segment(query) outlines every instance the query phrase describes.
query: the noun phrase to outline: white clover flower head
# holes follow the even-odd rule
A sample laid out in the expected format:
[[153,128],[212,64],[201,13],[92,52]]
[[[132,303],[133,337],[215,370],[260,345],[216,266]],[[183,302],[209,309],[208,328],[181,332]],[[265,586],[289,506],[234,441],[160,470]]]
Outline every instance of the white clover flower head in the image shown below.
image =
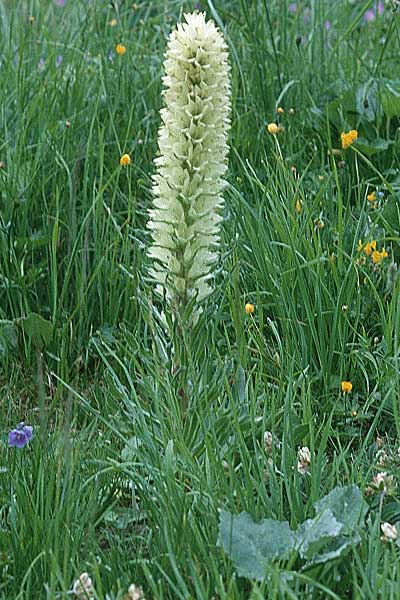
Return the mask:
[[273,440],[273,436],[271,432],[269,431],[265,431],[264,434],[264,445],[266,453],[269,454],[272,452]]
[[79,577],[74,583],[72,591],[76,598],[80,600],[86,600],[94,598],[94,592],[93,583],[91,578],[88,573],[84,572]]
[[373,479],[373,484],[376,489],[386,494],[391,495],[395,490],[395,486],[394,479],[393,475],[389,475],[385,472],[379,472]]
[[128,589],[127,600],[140,600],[144,599],[144,594],[142,588],[133,584],[131,584]]
[[161,111],[162,124],[158,136],[159,156],[155,159],[156,173],[153,177],[153,207],[149,212],[150,218],[148,226],[152,234],[152,244],[147,254],[154,260],[150,275],[157,284],[156,290],[167,297],[173,306],[186,305],[192,301],[197,304],[206,298],[211,292],[212,269],[218,257],[219,232],[223,202],[222,193],[227,184],[224,178],[227,170],[227,157],[228,153],[227,136],[230,124],[230,85],[227,47],[221,33],[212,20],[206,21],[204,13],[184,14],[185,22],[178,24],[177,29],[170,34],[164,65],[166,74],[163,79],[165,106]]
[[385,522],[381,524],[381,530],[383,534],[382,538],[380,539],[385,542],[396,541],[399,536],[398,530],[397,529],[395,525],[391,525],[390,523],[386,522]]
[[298,453],[298,457],[297,470],[301,475],[305,475],[309,470],[309,469],[311,462],[311,455],[310,451],[308,447],[303,447],[299,449]]

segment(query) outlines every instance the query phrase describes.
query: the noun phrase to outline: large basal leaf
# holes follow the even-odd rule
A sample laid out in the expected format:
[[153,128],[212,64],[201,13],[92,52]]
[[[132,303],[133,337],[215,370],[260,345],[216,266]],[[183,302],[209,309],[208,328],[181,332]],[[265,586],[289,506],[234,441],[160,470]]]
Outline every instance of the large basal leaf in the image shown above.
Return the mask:
[[329,494],[314,504],[315,509],[318,514],[329,509],[333,514],[343,525],[343,529],[342,533],[347,534],[353,533],[356,528],[363,523],[368,510],[368,506],[362,496],[360,489],[355,485],[340,487],[334,488]]
[[312,560],[305,565],[304,570],[318,565],[323,564],[338,558],[347,552],[361,541],[360,536],[356,535],[350,538],[344,536],[340,536],[331,540],[325,547],[323,552],[313,557]]
[[400,197],[398,198],[391,196],[388,200],[383,210],[382,216],[384,220],[387,224],[389,228],[396,231],[400,231]]
[[290,529],[288,522],[268,519],[255,523],[249,514],[243,512],[236,516],[225,511],[221,511],[218,543],[234,563],[238,575],[257,580],[263,580],[266,576],[268,564],[271,560],[288,558],[292,552],[297,552],[306,562],[305,568],[315,565],[326,563],[339,557],[361,541],[356,531],[358,527],[363,525],[368,508],[358,487],[354,485],[335,488],[331,493],[315,503],[316,517],[305,521],[295,532]]
[[362,85],[356,90],[356,105],[357,111],[362,117],[368,121],[375,121],[378,111],[378,87],[377,82],[373,81]]
[[310,559],[323,550],[327,544],[340,534],[343,528],[343,524],[337,521],[332,511],[328,509],[319,514],[313,519],[306,520],[299,528],[296,533],[296,549],[302,558]]
[[18,320],[18,324],[21,326],[24,333],[30,337],[35,345],[40,348],[49,344],[53,335],[53,327],[51,323],[36,313],[33,312],[24,318]]
[[391,118],[395,117],[400,116],[400,82],[388,82],[381,88],[380,93],[380,99],[383,110],[387,117]]
[[295,536],[286,521],[281,522],[271,519],[265,519],[256,524],[250,515],[244,512],[235,516],[225,511],[221,511],[218,544],[222,546],[226,554],[230,557],[234,564],[238,575],[252,579],[262,581],[265,577],[267,565],[273,558],[287,558],[295,544]]
[[358,138],[355,144],[358,150],[360,150],[364,155],[370,156],[378,153],[384,151],[386,151],[393,142],[389,140],[385,140],[381,138],[378,138],[371,142],[364,138]]

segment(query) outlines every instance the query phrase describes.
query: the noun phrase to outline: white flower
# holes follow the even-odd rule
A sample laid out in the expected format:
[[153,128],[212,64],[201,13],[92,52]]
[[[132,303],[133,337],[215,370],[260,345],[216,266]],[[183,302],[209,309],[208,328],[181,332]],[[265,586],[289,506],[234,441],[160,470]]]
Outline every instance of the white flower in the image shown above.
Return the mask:
[[86,600],[94,598],[94,590],[92,580],[88,574],[89,573],[83,572],[80,576],[74,583],[72,591],[75,596],[80,600]]
[[220,212],[223,205],[222,193],[227,184],[224,178],[227,168],[227,135],[230,123],[230,85],[227,47],[221,34],[212,21],[206,21],[204,13],[184,14],[186,23],[180,23],[170,36],[164,65],[166,74],[163,79],[165,106],[161,111],[162,124],[158,137],[159,157],[155,159],[157,171],[153,178],[153,188],[154,198],[148,226],[152,233],[153,241],[148,253],[155,261],[149,275],[157,282],[157,291],[164,293],[174,306],[186,305],[191,299],[198,303],[208,296],[212,290],[210,283],[212,268],[218,257],[219,226],[222,219]]
[[302,475],[306,474],[309,470],[310,465],[311,461],[311,455],[310,451],[308,447],[301,447],[298,452],[298,456],[297,471]]
[[264,445],[266,453],[269,454],[272,452],[273,440],[273,436],[271,432],[269,431],[265,431],[264,436]]
[[391,524],[387,522],[383,522],[385,523],[381,524],[381,528],[383,535],[380,539],[385,542],[394,541],[398,538],[398,532],[396,526]]
[[144,599],[144,596],[143,591],[141,587],[138,587],[133,584],[129,585],[127,600],[136,600],[140,600]]

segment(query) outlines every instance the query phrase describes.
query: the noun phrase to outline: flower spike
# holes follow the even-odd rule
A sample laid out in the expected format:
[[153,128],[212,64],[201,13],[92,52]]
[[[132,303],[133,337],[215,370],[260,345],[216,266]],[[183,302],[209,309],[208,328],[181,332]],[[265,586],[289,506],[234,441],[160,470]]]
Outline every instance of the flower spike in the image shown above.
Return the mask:
[[153,177],[153,203],[148,224],[153,238],[148,254],[154,261],[150,274],[157,284],[157,291],[164,294],[174,307],[184,307],[190,302],[199,303],[211,293],[212,268],[218,257],[219,229],[222,218],[220,214],[223,203],[222,193],[227,184],[224,178],[227,170],[227,157],[228,153],[227,136],[230,124],[230,85],[227,47],[222,35],[212,21],[206,21],[204,13],[184,14],[186,22],[180,23],[170,36],[164,64],[166,74],[163,79],[165,106],[160,112],[162,121],[158,134],[159,156],[155,159],[156,173]]

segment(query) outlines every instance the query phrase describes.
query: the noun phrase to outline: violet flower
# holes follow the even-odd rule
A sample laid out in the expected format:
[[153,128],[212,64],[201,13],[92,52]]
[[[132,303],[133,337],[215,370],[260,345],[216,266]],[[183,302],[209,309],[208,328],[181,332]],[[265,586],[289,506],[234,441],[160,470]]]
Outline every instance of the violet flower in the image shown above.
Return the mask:
[[18,448],[23,448],[33,437],[33,427],[25,424],[23,421],[16,426],[16,428],[9,432],[8,441],[10,447],[14,446]]
[[384,11],[384,5],[382,1],[376,3],[373,9],[370,9],[365,12],[363,17],[366,22],[370,22],[375,20],[377,15],[381,15]]
[[58,55],[55,60],[55,65],[57,69],[61,64],[63,60],[63,56],[62,55]]

